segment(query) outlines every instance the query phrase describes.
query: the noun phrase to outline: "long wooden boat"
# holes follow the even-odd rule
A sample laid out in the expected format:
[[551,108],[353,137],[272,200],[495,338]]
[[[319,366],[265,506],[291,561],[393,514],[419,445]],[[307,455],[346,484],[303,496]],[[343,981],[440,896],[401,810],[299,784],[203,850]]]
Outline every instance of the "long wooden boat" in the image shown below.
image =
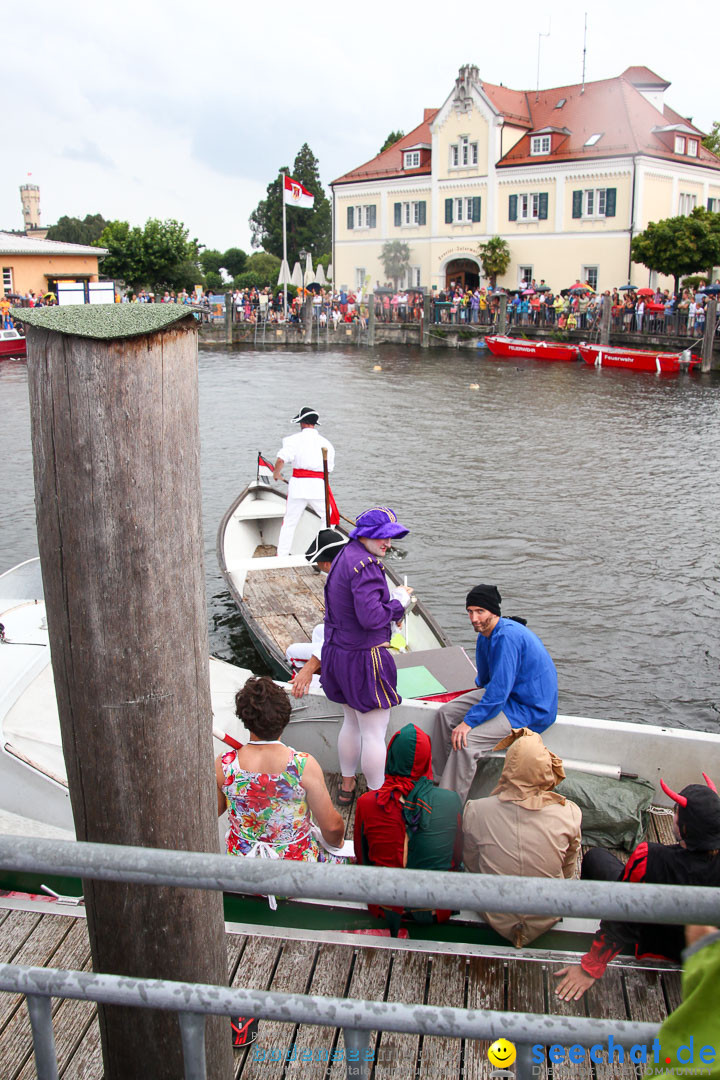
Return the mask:
[[[290,555],[281,558],[276,555],[277,542],[286,504],[285,491],[257,480],[245,488],[229,508],[220,523],[217,540],[217,555],[221,571],[256,648],[278,679],[288,679],[292,671],[284,652],[292,642],[311,641],[313,627],[324,619],[324,576],[306,561],[304,554],[324,523],[309,506],[305,511],[295,531]],[[416,602],[406,618],[405,636],[413,652],[449,646],[449,639],[421,602]],[[399,585],[401,580],[386,561],[386,576],[391,587]]]
[[500,335],[487,335],[484,339],[493,355],[502,358],[529,358],[542,361],[559,361],[570,362],[578,360],[578,350],[576,346],[557,342],[538,340],[529,340]]
[[15,329],[0,329],[0,359],[8,357],[26,357],[26,337]]
[[[0,577],[0,616],[6,639],[0,646],[4,660],[0,670],[0,808],[44,825],[62,826],[72,838],[73,829],[58,718],[38,560],[34,559]],[[543,735],[548,746],[564,760],[565,768],[612,778],[635,774],[654,783],[654,802],[660,807],[669,805],[658,784],[662,775],[677,790],[697,780],[709,762],[720,760],[720,735],[562,715]],[[359,904],[310,901],[283,902],[274,915],[262,898],[226,897],[226,919],[236,923],[276,926],[318,932],[379,928],[380,924]],[[313,754],[323,767],[331,792],[339,781],[337,738],[342,719],[341,709],[319,692],[312,692],[300,702],[291,699],[293,712],[285,738],[289,744]],[[211,658],[210,671],[214,726],[243,743],[250,737],[234,713],[234,696],[251,672]],[[494,932],[473,912],[461,912],[444,926],[421,925],[409,926],[410,937],[503,947]],[[409,721],[432,733],[437,702],[420,697],[406,699],[391,711],[388,738]],[[585,920],[564,919],[562,925],[539,940],[538,949],[585,949],[594,926]],[[79,896],[83,890],[79,881],[0,873],[0,889],[38,893],[43,882],[61,893]],[[416,667],[426,662],[443,678],[461,651],[446,647],[415,654]],[[653,818],[653,839],[671,841],[668,817]],[[479,772],[472,795],[482,791],[483,780]],[[219,849],[226,825],[219,819]],[[228,748],[216,738],[216,753]]]
[[664,374],[676,374],[682,371],[689,371],[701,365],[701,360],[688,352],[668,353],[655,353],[642,349],[627,348],[622,346],[610,346],[582,343],[578,346],[581,357],[589,366],[620,368]]

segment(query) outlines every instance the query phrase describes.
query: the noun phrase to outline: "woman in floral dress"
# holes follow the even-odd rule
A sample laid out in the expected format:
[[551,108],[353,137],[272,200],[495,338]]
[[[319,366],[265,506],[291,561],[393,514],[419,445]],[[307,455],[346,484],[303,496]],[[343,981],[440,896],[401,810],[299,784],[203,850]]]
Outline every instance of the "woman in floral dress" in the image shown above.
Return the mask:
[[291,706],[287,694],[268,677],[250,678],[236,696],[236,714],[250,733],[250,741],[238,749],[229,751],[215,759],[218,796],[218,815],[228,811],[227,853],[232,855],[253,856],[323,862],[346,862],[344,858],[326,849],[343,845],[344,821],[332,804],[320,765],[311,755],[297,751],[281,742],[280,737],[290,718]]

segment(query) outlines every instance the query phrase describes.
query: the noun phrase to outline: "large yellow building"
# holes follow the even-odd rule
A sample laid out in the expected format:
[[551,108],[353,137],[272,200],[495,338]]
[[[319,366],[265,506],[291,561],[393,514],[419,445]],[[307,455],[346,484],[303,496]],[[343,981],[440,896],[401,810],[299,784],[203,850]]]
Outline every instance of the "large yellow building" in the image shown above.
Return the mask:
[[333,182],[335,282],[353,289],[386,281],[381,252],[386,241],[400,240],[410,247],[410,267],[404,285],[442,288],[452,280],[474,286],[483,275],[477,246],[495,235],[503,237],[510,247],[511,265],[499,283],[511,288],[534,278],[557,290],[585,280],[601,291],[623,284],[654,285],[657,278],[630,260],[630,239],[653,221],[688,213],[697,205],[720,211],[720,160],[701,145],[703,133],[664,102],[669,84],[645,67],[632,67],[616,78],[540,91],[517,91],[483,82],[475,65],[462,67],[452,91],[440,109],[425,109],[422,123],[388,150]]

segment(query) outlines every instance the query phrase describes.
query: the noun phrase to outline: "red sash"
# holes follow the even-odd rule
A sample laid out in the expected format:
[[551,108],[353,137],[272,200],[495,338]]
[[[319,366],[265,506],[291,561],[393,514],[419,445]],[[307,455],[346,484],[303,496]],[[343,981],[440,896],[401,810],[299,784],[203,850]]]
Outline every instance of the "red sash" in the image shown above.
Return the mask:
[[[339,511],[335,499],[328,483],[328,500],[330,515],[329,525],[338,525],[340,520]],[[292,478],[310,478],[324,480],[324,472],[298,468],[294,468],[292,474]]]

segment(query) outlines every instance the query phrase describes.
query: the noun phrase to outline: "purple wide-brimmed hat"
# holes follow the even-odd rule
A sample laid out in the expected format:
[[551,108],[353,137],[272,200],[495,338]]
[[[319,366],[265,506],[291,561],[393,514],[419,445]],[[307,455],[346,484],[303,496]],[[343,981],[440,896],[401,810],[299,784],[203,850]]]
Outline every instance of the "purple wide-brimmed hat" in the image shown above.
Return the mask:
[[399,523],[396,515],[390,507],[372,507],[358,516],[355,527],[349,534],[352,539],[362,537],[373,539],[398,538],[408,535],[409,529]]

